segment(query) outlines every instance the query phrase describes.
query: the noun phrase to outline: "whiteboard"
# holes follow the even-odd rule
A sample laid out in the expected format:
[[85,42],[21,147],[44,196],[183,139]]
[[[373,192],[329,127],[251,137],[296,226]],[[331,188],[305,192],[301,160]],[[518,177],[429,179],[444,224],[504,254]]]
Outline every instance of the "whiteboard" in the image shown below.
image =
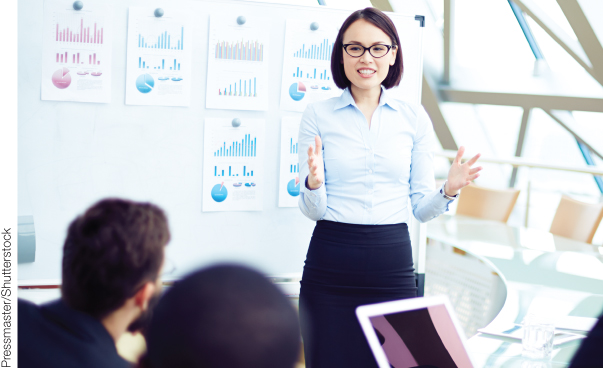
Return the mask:
[[[112,98],[109,104],[44,101],[40,99],[43,10],[43,0],[19,0],[19,17],[18,162],[18,212],[20,216],[33,215],[36,235],[36,262],[19,265],[19,280],[60,279],[63,242],[68,223],[100,198],[115,196],[141,201],[150,201],[162,207],[167,213],[173,238],[166,249],[167,260],[177,267],[173,277],[182,276],[196,267],[223,260],[241,262],[260,269],[271,275],[301,273],[314,223],[302,215],[298,208],[278,208],[280,124],[282,117],[302,115],[279,109],[285,23],[288,18],[326,24],[332,22],[339,27],[351,10],[236,1],[181,1],[111,0],[113,22]],[[196,20],[193,32],[193,83],[190,107],[125,106],[126,45],[128,6],[161,6],[188,8]],[[241,111],[208,109],[205,105],[209,14],[232,14],[234,19],[241,14],[247,18],[264,17],[269,18],[271,48],[268,57],[274,76],[270,81],[271,94],[268,111]],[[266,158],[264,163],[267,183],[262,212],[202,212],[202,175],[204,118],[237,118],[266,119]],[[420,103],[422,66],[422,29],[415,16],[390,13],[401,39],[405,70],[401,86],[395,92],[398,97],[416,104]]]

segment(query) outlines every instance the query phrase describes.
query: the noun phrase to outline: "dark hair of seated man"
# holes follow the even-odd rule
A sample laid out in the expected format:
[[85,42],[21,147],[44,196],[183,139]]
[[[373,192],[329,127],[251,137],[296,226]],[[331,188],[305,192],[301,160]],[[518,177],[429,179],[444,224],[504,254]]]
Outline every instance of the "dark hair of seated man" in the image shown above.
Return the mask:
[[88,368],[127,367],[131,365],[118,355],[115,344],[126,330],[137,331],[148,319],[153,305],[159,298],[161,288],[159,275],[164,259],[164,249],[170,238],[167,219],[163,211],[153,204],[136,202],[120,199],[105,199],[93,205],[69,225],[63,249],[61,299],[39,306],[19,298],[19,366],[24,368],[35,367],[84,367]]
[[133,296],[148,282],[157,280],[164,260],[164,248],[170,239],[170,235],[165,214],[160,208],[150,203],[140,203],[119,199],[107,199],[99,202],[90,208],[82,215],[76,218],[69,226],[63,249],[61,298],[67,306],[90,315],[98,319],[102,319],[123,305],[125,301]]
[[166,292],[155,309],[147,336],[147,354],[141,361],[140,366],[146,368],[163,368],[172,367],[205,368],[293,368],[298,357],[300,346],[300,335],[297,314],[291,302],[264,276],[249,268],[233,265],[219,265],[195,272],[177,283]]

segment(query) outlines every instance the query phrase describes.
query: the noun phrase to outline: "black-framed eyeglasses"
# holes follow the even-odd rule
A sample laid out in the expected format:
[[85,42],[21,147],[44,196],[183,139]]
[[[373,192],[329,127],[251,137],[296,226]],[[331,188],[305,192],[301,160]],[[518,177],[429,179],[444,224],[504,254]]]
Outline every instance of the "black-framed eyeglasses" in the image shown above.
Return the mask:
[[367,47],[357,44],[344,44],[343,47],[347,54],[355,58],[361,57],[368,50],[371,56],[375,58],[380,58],[386,55],[391,49],[397,47],[394,45],[388,45],[378,44]]

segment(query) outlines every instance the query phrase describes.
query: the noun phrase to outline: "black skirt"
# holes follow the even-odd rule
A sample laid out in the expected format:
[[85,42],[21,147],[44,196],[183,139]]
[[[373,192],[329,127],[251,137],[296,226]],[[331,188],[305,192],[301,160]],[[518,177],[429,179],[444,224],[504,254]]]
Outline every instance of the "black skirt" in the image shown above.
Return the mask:
[[362,225],[341,223],[323,220],[317,222],[311,240],[305,263],[300,290],[300,320],[307,368],[363,368],[378,367],[354,313],[357,306],[387,301],[416,297],[417,289],[414,274],[411,245],[406,223],[389,225]]

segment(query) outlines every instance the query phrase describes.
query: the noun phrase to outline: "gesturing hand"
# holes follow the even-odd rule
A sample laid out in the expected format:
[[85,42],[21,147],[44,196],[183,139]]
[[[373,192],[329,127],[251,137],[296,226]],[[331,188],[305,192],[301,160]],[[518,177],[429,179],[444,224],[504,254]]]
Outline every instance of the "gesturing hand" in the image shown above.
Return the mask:
[[313,190],[317,189],[321,186],[324,181],[324,164],[321,151],[322,151],[322,142],[320,137],[317,134],[315,137],[315,146],[310,145],[308,149],[308,165],[309,169],[308,182],[308,187]]
[[446,194],[450,196],[456,195],[460,189],[468,185],[479,176],[478,172],[482,170],[482,167],[471,168],[481,155],[479,153],[463,164],[460,163],[465,150],[463,146],[461,146],[458,151],[456,156],[450,168],[445,189]]

